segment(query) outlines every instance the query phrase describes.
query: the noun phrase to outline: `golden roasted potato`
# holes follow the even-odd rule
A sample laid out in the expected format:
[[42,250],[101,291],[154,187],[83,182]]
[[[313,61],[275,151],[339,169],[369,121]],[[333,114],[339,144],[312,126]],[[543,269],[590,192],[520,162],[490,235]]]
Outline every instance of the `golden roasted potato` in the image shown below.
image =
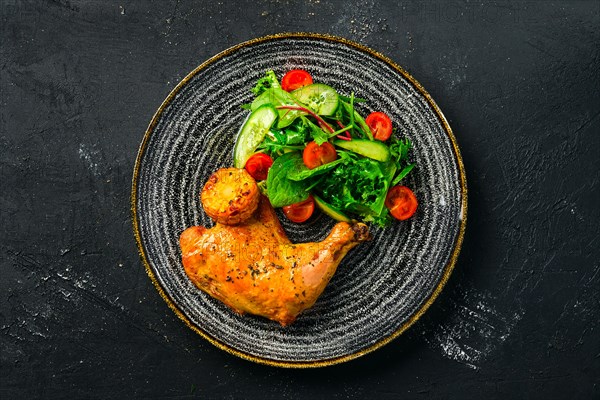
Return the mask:
[[201,194],[201,201],[205,211],[213,220],[222,224],[231,225],[239,224],[249,218],[257,210],[260,194],[256,182],[245,169],[229,168],[222,168],[217,171],[209,178],[204,187]]

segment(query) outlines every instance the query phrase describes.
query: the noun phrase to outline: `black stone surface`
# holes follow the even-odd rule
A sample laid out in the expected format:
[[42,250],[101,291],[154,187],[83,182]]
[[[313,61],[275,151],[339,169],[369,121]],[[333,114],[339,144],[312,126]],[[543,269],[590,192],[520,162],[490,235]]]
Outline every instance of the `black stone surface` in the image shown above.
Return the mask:
[[[0,399],[246,398],[509,399],[591,399],[600,397],[600,134],[600,3],[596,1],[393,2],[357,1],[122,2],[1,0],[0,12]],[[469,219],[463,249],[454,273],[441,296],[423,318],[404,335],[378,351],[348,363],[317,370],[286,370],[253,364],[218,350],[186,327],[164,303],[146,275],[135,246],[129,212],[130,179],[138,147],[151,116],[178,81],[201,62],[225,48],[254,37],[285,31],[309,31],[335,34],[373,47],[402,65],[426,87],[448,117],[461,147],[469,183]]]

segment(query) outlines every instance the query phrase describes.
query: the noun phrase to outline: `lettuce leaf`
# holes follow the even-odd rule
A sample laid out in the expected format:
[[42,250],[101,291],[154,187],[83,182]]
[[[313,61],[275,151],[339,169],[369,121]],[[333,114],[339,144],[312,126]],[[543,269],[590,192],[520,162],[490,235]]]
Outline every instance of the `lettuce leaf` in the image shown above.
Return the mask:
[[268,70],[270,71],[266,71],[265,76],[259,79],[256,84],[251,90],[255,96],[259,96],[266,90],[270,88],[281,88],[280,84],[273,70]]
[[309,169],[303,162],[297,169],[293,169],[288,172],[288,178],[295,181],[299,181],[314,177],[325,173],[336,167],[336,166],[349,160],[348,152],[338,151],[339,158],[329,163],[320,166],[313,169]]
[[385,219],[384,203],[390,181],[389,176],[390,172],[383,163],[360,157],[339,165],[326,176],[313,190],[319,194],[323,199],[337,209],[349,211],[381,224],[381,219]]

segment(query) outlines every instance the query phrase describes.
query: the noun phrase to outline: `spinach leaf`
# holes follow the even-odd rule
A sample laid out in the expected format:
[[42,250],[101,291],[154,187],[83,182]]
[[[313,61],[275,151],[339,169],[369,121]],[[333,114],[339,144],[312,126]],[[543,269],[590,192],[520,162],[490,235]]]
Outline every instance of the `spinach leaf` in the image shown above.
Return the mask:
[[303,163],[295,169],[291,169],[288,173],[288,179],[295,181],[301,181],[310,178],[314,176],[320,175],[334,168],[339,164],[344,162],[346,160],[343,158],[339,158],[331,162],[320,166],[313,169],[310,169]]
[[307,185],[303,182],[299,181],[295,181],[288,179],[288,171],[297,169],[304,165],[301,154],[297,152],[291,152],[283,155],[275,160],[268,173],[267,182],[267,195],[273,207],[281,207],[306,200],[309,194],[306,189]]

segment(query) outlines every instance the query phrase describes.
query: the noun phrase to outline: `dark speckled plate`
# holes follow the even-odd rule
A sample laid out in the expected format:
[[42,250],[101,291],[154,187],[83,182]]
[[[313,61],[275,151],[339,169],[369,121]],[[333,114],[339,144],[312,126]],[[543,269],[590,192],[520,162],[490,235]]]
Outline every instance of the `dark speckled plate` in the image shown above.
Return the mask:
[[[442,113],[426,91],[403,69],[381,54],[345,39],[313,34],[282,34],[249,41],[222,52],[202,64],[181,81],[156,112],[145,134],[137,159],[133,178],[132,201],[134,232],[147,272],[165,301],[188,326],[215,345],[238,356],[257,362],[286,367],[307,367],[328,365],[349,360],[377,349],[399,335],[418,319],[438,295],[451,273],[461,245],[466,219],[466,179],[456,141]],[[276,323],[259,317],[240,316],[196,288],[186,276],[181,263],[178,237],[185,228],[195,225],[213,226],[199,203],[199,193],[208,176],[219,168],[232,165],[232,151],[236,134],[247,113],[239,106],[252,100],[250,89],[265,70],[272,69],[280,76],[294,67],[310,71],[315,81],[328,84],[347,94],[352,91],[369,102],[360,105],[363,116],[376,109],[389,114],[401,135],[409,138],[415,146],[412,155],[416,167],[405,182],[417,195],[420,205],[415,217],[385,230],[371,228],[375,240],[360,245],[348,254],[314,307],[304,313],[289,327],[283,328]],[[327,235],[335,222],[324,216],[316,216],[309,224],[297,225],[281,220],[292,241],[320,241]]]

